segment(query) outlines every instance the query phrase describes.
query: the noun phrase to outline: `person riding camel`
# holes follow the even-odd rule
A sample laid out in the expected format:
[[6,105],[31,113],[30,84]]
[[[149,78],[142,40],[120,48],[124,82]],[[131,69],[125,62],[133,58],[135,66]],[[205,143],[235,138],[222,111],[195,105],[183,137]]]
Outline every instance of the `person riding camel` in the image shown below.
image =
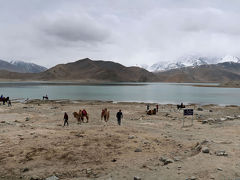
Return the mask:
[[82,111],[83,116],[86,116],[87,114],[86,110],[84,108]]

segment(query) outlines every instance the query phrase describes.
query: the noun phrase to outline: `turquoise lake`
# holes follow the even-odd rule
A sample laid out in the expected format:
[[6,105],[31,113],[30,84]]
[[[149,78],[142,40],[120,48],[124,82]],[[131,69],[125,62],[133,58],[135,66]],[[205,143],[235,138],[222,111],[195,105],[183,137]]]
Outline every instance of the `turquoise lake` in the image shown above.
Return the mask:
[[185,103],[208,104],[233,105],[240,105],[240,88],[227,88],[205,87],[193,87],[194,84],[162,83],[117,83],[95,84],[86,84],[56,83],[23,82],[0,82],[0,93],[13,99],[41,99],[43,95],[47,95],[52,100],[60,99],[81,100],[94,100],[113,101],[120,102],[118,101],[131,102],[151,102],[163,104],[172,103],[170,104]]

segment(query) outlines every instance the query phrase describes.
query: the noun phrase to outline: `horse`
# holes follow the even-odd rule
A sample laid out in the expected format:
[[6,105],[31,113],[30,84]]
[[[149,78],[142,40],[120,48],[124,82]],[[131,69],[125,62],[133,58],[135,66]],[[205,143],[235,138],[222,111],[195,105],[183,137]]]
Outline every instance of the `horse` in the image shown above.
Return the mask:
[[184,106],[182,102],[179,106],[178,104],[177,107],[178,111],[180,109],[185,108],[185,104]]
[[6,102],[9,101],[9,97],[1,97],[0,100],[1,103],[2,101],[4,106]]
[[107,111],[107,108],[103,109],[102,110],[101,117],[101,121],[104,117],[104,121],[107,122],[109,120],[110,112],[111,111]]
[[73,112],[73,116],[77,119],[78,123],[82,124],[80,123],[83,122],[84,122],[84,118],[85,116],[87,120],[86,123],[88,123],[89,117],[87,111],[85,109],[81,110],[80,108],[79,113],[75,112]]
[[155,107],[153,110],[149,110],[147,111],[147,115],[156,115],[157,110],[156,109]]
[[44,99],[48,100],[48,96],[43,96],[43,101]]

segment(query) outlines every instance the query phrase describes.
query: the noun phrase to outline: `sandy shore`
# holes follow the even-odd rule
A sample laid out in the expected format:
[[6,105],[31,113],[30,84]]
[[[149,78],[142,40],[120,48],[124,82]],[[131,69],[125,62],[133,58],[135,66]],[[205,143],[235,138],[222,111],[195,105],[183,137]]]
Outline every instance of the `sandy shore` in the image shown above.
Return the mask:
[[[143,180],[159,179],[163,180],[188,179],[235,179],[240,178],[240,107],[236,106],[223,107],[215,105],[200,106],[196,105],[189,105],[188,108],[193,108],[195,113],[193,126],[191,126],[191,117],[186,118],[185,123],[186,127],[182,127],[182,110],[178,111],[175,105],[160,105],[158,115],[146,116],[146,103],[118,103],[90,101],[44,101],[36,100],[25,103],[13,103],[12,107],[0,105],[0,179],[44,179],[55,175],[57,178],[70,180],[85,179],[115,180],[124,179],[134,180],[135,175]],[[78,124],[71,113],[85,107],[90,116],[90,123]],[[106,107],[110,110],[110,120],[106,123],[100,119],[101,109]],[[115,115],[120,108],[124,115],[122,126],[118,126]],[[66,110],[69,115],[69,127],[63,127],[63,114]]]

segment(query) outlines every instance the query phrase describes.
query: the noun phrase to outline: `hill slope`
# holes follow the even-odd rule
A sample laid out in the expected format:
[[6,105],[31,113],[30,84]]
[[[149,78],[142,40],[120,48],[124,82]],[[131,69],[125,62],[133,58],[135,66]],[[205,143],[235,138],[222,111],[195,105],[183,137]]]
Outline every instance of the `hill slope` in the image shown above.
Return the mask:
[[159,77],[159,81],[166,82],[221,82],[232,81],[236,81],[240,80],[240,63],[227,62],[223,63],[222,63],[210,65],[205,65],[194,67],[188,67],[177,69],[161,72],[155,74]]
[[110,62],[112,61],[93,61],[87,58],[85,59],[79,60],[75,62],[66,64],[61,64],[54,67],[42,73],[40,73],[38,78],[42,80],[89,80],[112,81],[116,81],[120,82],[127,81],[136,82],[155,81],[157,80],[156,76],[152,73],[151,73],[144,69],[137,67],[126,67],[118,63]]

